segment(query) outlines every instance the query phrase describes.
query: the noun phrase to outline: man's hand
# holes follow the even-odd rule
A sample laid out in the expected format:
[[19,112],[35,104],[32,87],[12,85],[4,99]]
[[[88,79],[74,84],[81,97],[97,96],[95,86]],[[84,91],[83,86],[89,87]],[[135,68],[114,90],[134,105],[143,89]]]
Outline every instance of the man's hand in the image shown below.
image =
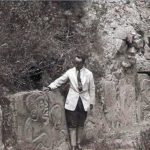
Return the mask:
[[49,87],[45,87],[44,86],[43,91],[48,92],[53,90]]
[[90,110],[94,109],[93,108],[93,104],[90,104]]

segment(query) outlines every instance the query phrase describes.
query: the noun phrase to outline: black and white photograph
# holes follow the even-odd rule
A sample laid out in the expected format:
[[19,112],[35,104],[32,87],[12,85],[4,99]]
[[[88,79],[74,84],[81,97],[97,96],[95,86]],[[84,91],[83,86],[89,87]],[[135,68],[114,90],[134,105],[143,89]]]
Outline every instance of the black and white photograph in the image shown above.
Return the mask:
[[0,150],[150,150],[150,0],[0,0]]

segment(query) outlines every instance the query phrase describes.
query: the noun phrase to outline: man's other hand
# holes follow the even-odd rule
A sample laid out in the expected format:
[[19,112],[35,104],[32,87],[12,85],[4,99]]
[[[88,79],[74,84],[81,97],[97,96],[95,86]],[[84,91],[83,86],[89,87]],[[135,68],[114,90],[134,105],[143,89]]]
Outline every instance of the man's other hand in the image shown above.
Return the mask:
[[51,88],[49,87],[45,87],[44,86],[43,91],[47,92],[51,91]]
[[90,104],[90,110],[94,109],[93,108],[93,104]]

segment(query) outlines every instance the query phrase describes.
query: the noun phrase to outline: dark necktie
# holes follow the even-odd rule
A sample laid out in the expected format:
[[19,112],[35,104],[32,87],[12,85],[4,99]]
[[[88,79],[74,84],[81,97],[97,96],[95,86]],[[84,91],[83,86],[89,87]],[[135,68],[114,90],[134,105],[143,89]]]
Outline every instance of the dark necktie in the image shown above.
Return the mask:
[[82,85],[80,75],[80,70],[78,70],[77,78],[78,82],[78,88],[81,93],[82,90]]

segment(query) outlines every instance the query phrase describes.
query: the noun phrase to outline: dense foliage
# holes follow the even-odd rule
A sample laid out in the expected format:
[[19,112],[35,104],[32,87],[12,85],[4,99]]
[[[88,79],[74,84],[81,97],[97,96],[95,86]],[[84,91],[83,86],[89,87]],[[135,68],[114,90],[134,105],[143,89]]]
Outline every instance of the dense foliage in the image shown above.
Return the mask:
[[[39,2],[29,1],[24,1],[20,2],[14,1],[13,2],[9,1],[6,2],[2,1],[0,3],[0,23],[1,21],[0,30],[0,74],[1,94],[9,92],[13,92],[25,90],[35,89],[37,86],[33,86],[32,82],[29,78],[28,73],[29,68],[36,65],[41,69],[43,77],[42,78],[41,84],[43,87],[59,76],[67,69],[71,67],[74,56],[77,51],[83,52],[87,55],[91,56],[91,48],[94,48],[96,43],[95,41],[96,33],[96,24],[87,29],[85,27],[81,20],[85,14],[83,7],[84,2],[58,2],[60,1],[53,2],[43,1]],[[91,69],[93,66],[91,64]]]

